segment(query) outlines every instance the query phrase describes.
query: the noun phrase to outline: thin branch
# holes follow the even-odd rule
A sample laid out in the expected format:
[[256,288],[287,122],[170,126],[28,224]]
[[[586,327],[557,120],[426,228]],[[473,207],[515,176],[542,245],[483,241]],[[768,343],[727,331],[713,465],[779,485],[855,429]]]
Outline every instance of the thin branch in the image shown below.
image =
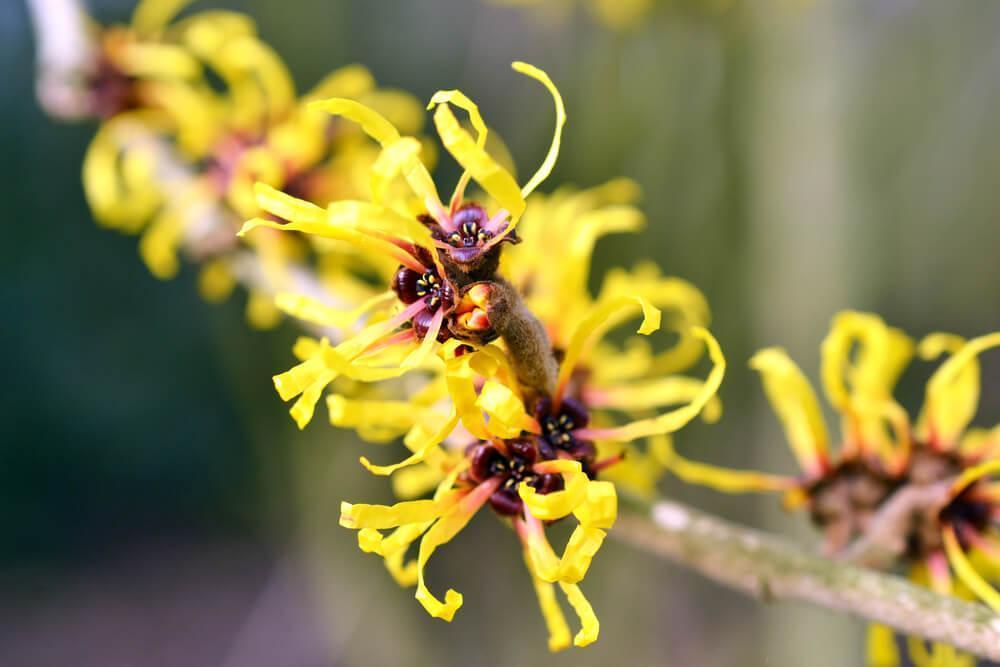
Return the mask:
[[943,642],[985,658],[1000,660],[1000,617],[985,606],[937,594],[900,578],[821,557],[778,538],[740,526],[675,502],[660,501],[648,507],[648,514],[623,513],[612,532],[619,539],[696,571],[716,582],[761,600],[798,600],[849,613],[868,620],[886,624],[905,634]]

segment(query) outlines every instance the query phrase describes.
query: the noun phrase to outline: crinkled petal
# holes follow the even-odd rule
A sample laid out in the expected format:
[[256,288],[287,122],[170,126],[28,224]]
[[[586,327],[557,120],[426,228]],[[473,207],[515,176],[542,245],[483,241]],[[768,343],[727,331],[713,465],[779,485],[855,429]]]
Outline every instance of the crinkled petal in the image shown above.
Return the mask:
[[623,296],[610,299],[595,306],[579,325],[573,334],[565,352],[565,356],[560,366],[557,394],[561,396],[579,360],[608,329],[621,322],[623,314],[630,314],[637,305],[641,308],[643,319],[638,331],[639,334],[648,335],[659,328],[661,315],[660,310],[641,297],[635,296]]
[[[670,376],[652,380],[642,381],[627,385],[591,389],[585,388],[586,401],[589,406],[631,411],[651,409],[688,402],[697,396],[704,386],[705,380],[682,376]],[[716,422],[721,415],[721,403],[717,396],[713,396],[707,404],[701,416],[708,422]]]
[[463,529],[479,509],[498,487],[500,482],[497,478],[481,484],[466,495],[428,530],[421,540],[417,559],[418,575],[416,598],[431,616],[450,622],[464,601],[462,595],[450,588],[446,591],[444,603],[436,598],[425,585],[424,570],[429,559],[438,547],[448,542]]
[[426,499],[400,502],[390,506],[385,505],[357,504],[342,502],[339,522],[342,527],[354,529],[370,528],[375,530],[394,528],[403,525],[431,521],[442,517],[462,499],[461,493],[456,491],[441,498],[432,500]]
[[[384,147],[400,138],[398,130],[383,116],[373,109],[353,100],[337,98],[311,103],[310,108],[321,110],[350,120],[360,125],[363,131]],[[412,190],[423,200],[429,199],[439,202],[437,191],[433,181],[426,167],[417,159],[408,162],[403,169],[403,173]]]
[[859,397],[868,400],[884,400],[890,397],[897,380],[911,358],[914,350],[913,341],[901,331],[887,326],[879,317],[870,314],[851,311],[844,311],[835,317],[829,333],[822,345],[822,362],[821,371],[824,387],[831,404],[845,414],[850,414],[853,402]]
[[599,635],[600,625],[591,605],[582,592],[578,585],[560,582],[559,585],[581,622],[581,628],[574,638],[574,645],[578,647],[584,647],[596,641]]
[[434,430],[428,428],[422,424],[415,425],[408,435],[405,441],[413,453],[401,462],[391,465],[384,466],[371,464],[366,457],[362,456],[360,460],[363,466],[373,474],[387,476],[402,468],[408,467],[423,462],[431,452],[443,442],[459,423],[458,414],[453,410],[451,416],[444,420],[438,429]]
[[713,367],[700,392],[687,404],[656,417],[635,421],[620,427],[600,429],[583,429],[573,432],[579,437],[591,439],[604,439],[624,441],[630,441],[640,438],[675,432],[699,415],[712,397],[716,394],[725,374],[726,363],[719,344],[707,330],[697,327],[693,329],[695,335],[704,340],[708,348]]

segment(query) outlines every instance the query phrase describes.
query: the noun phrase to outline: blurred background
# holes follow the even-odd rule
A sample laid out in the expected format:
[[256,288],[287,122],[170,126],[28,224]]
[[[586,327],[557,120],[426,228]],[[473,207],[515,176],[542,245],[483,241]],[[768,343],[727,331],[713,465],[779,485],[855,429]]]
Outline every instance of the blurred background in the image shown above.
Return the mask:
[[[138,259],[135,240],[95,227],[82,198],[79,165],[95,126],[62,124],[46,119],[33,97],[33,47],[26,9],[20,0],[0,2],[0,59],[6,82],[0,109],[4,154],[0,174],[5,220],[0,252],[0,366],[8,380],[0,407],[0,665],[61,665],[441,665],[747,665],[836,667],[862,663],[864,628],[859,621],[807,606],[758,604],[610,540],[583,586],[602,620],[601,639],[588,649],[548,655],[541,619],[514,540],[496,539],[503,527],[485,513],[432,561],[431,576],[464,592],[466,604],[451,625],[430,618],[337,523],[339,500],[388,501],[386,481],[360,474],[361,443],[319,420],[298,432],[271,387],[270,375],[290,366],[294,325],[263,333],[245,327],[239,298],[219,307],[198,300],[192,269],[170,283],[155,281]],[[525,170],[538,163],[548,146],[552,120],[548,102],[527,85],[512,96],[510,60],[523,59],[547,69],[565,96],[569,117],[558,167],[549,182],[592,186],[621,175],[641,183],[649,226],[641,235],[610,237],[598,246],[595,282],[605,268],[649,256],[706,291],[715,315],[714,327],[732,365],[722,391],[727,414],[718,426],[692,425],[677,438],[683,453],[718,463],[790,472],[793,462],[746,361],[758,346],[782,344],[815,380],[820,341],[837,309],[872,309],[915,336],[939,329],[973,336],[999,327],[1000,147],[993,116],[1000,107],[1000,5],[992,0],[807,0],[657,1],[641,22],[612,30],[581,3],[546,12],[472,1],[221,0],[193,5],[241,9],[258,20],[261,35],[286,59],[303,90],[337,65],[364,62],[382,84],[407,89],[425,100],[437,88],[460,87],[478,102]],[[667,480],[662,491],[738,521],[810,540],[807,520],[783,514],[775,498],[726,497]],[[1000,413],[1000,364],[987,362],[980,422]],[[907,407],[918,408],[928,370],[919,366],[904,377],[899,394]],[[127,20],[131,0],[92,0],[91,9],[102,23]]]

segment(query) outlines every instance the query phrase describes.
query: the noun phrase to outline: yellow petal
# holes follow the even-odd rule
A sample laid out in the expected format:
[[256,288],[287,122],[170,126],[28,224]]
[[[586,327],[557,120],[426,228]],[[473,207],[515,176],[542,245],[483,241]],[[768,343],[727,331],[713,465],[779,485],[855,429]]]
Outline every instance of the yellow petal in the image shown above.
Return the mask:
[[[337,98],[311,103],[309,107],[347,118],[360,125],[363,131],[381,144],[383,148],[401,138],[398,130],[384,117],[373,109],[353,100]],[[423,200],[429,198],[433,201],[439,201],[435,185],[426,167],[418,160],[412,160],[403,169],[403,173],[412,190]]]
[[991,348],[1000,346],[1000,333],[994,333],[971,340],[944,362],[927,383],[925,406],[927,425],[933,434],[947,446],[954,445],[973,417],[978,406],[979,382],[978,355]]
[[321,374],[305,388],[290,410],[290,414],[296,423],[299,429],[304,429],[312,419],[316,406],[323,391],[336,377],[335,373],[327,371]]
[[868,625],[867,648],[867,658],[869,667],[900,667],[900,657],[893,630],[889,626],[873,623]]
[[375,85],[375,79],[367,68],[358,64],[353,64],[336,69],[325,77],[304,96],[304,101],[311,102],[333,97],[342,97],[357,98],[374,89]]
[[584,647],[596,641],[599,635],[600,624],[592,607],[577,585],[559,582],[559,585],[581,622],[581,630],[574,636],[574,645],[578,647]]
[[587,499],[588,481],[586,475],[579,471],[579,466],[577,462],[577,471],[564,474],[565,486],[563,490],[545,494],[539,494],[536,489],[525,483],[521,483],[518,487],[518,493],[526,508],[532,515],[544,521],[555,520],[569,515]]
[[781,348],[768,348],[757,353],[750,361],[750,366],[759,372],[768,398],[784,428],[788,441],[799,464],[810,477],[817,477],[826,469],[828,453],[828,433],[818,401],[812,387],[799,368]]
[[585,501],[574,510],[574,515],[583,526],[604,529],[611,529],[617,517],[617,495],[614,484],[606,481],[599,481],[595,480],[589,482]]
[[446,419],[436,431],[429,430],[421,424],[414,426],[407,438],[407,445],[413,452],[409,457],[398,463],[386,466],[372,465],[366,457],[361,457],[360,461],[364,467],[374,474],[379,475],[389,475],[397,470],[420,463],[442,442],[448,437],[458,424],[458,414],[453,410],[451,416]]
[[236,284],[236,279],[229,267],[227,262],[221,259],[215,259],[203,264],[198,277],[198,287],[199,293],[206,301],[217,303],[225,300],[232,292]]
[[660,324],[660,311],[646,300],[637,296],[623,296],[610,299],[595,306],[577,327],[566,350],[564,359],[560,367],[557,395],[561,395],[580,358],[608,329],[622,321],[624,315],[630,314],[637,305],[641,308],[643,319],[637,333],[647,335],[657,330]]
[[412,137],[402,137],[385,146],[380,152],[378,157],[371,167],[371,180],[372,202],[377,203],[382,203],[394,178],[419,158],[422,148],[420,141]]
[[[630,411],[651,409],[688,402],[697,396],[704,386],[704,380],[676,375],[621,386],[595,389],[587,395],[589,405]],[[709,422],[716,422],[721,414],[721,401],[714,395],[706,405],[702,417]]]
[[501,383],[491,380],[485,382],[476,401],[476,406],[490,416],[485,428],[494,436],[503,439],[518,437],[527,427],[531,420],[525,410],[523,400],[508,387]]
[[602,545],[606,535],[605,531],[600,529],[581,525],[576,527],[571,535],[559,564],[557,576],[559,582],[574,584],[582,581],[586,574],[593,558]]
[[554,653],[569,647],[571,638],[569,628],[555,595],[555,589],[553,584],[541,580],[534,572],[527,553],[525,558],[543,617],[548,633],[548,649]]
[[525,203],[517,184],[509,172],[505,170],[481,147],[472,138],[461,126],[450,109],[449,104],[445,103],[438,106],[434,114],[434,121],[439,135],[444,146],[455,159],[483,188],[499,205],[510,213],[512,218],[511,228],[524,211]]
[[142,0],[136,7],[133,13],[131,23],[137,33],[144,36],[155,35],[162,31],[181,10],[193,1],[191,0]]
[[[477,148],[484,151],[488,135],[488,130],[476,104],[459,90],[442,90],[435,93],[427,106],[427,110],[431,110],[439,104],[452,104],[467,111],[471,122],[477,134],[476,141]],[[451,200],[453,208],[460,202],[471,175],[467,168],[461,176]]]
[[482,410],[477,404],[478,398],[475,387],[475,376],[470,366],[470,356],[475,356],[478,352],[471,355],[464,355],[460,357],[452,357],[446,363],[446,381],[449,393],[454,406],[460,416],[463,425],[476,439],[485,439],[489,438]]
[[431,616],[450,622],[463,601],[462,595],[451,589],[447,589],[443,603],[434,596],[426,586],[424,579],[424,571],[428,560],[438,547],[448,542],[463,529],[479,509],[488,499],[499,485],[499,481],[494,480],[481,484],[469,493],[430,528],[421,540],[417,559],[418,575],[416,598]]
[[[560,147],[561,135],[566,119],[564,104],[560,94],[548,75],[540,69],[524,62],[513,62],[512,67],[515,71],[535,79],[544,85],[553,97],[556,110],[556,123],[552,142],[548,152],[542,164],[521,190],[521,196],[526,199],[551,173],[557,160]],[[513,210],[504,205],[513,214]]]
[[392,304],[396,300],[396,296],[391,290],[377,294],[351,310],[339,310],[302,294],[285,292],[277,294],[275,298],[276,307],[286,314],[306,322],[324,326],[339,328],[347,328],[353,325],[365,314],[374,309]]
[[960,580],[980,599],[992,608],[995,612],[1000,613],[1000,593],[989,584],[972,566],[959,543],[952,526],[948,524],[943,527],[942,535],[948,560]]
[[369,400],[352,399],[336,394],[332,394],[327,397],[327,405],[331,424],[338,427],[356,429],[360,437],[369,442],[388,442],[402,435],[414,426],[415,421],[420,415],[420,410],[409,401]]
[[454,507],[462,497],[459,492],[453,492],[440,499],[405,501],[390,506],[342,502],[339,522],[342,527],[356,529],[366,528],[379,529],[387,529],[409,524],[431,521],[444,515]]
[[687,404],[656,417],[635,421],[620,427],[600,429],[582,429],[576,432],[579,437],[595,439],[606,439],[627,442],[641,438],[675,432],[699,415],[718,390],[725,373],[725,360],[718,343],[708,331],[696,326],[692,332],[707,344],[713,367],[701,390]]
[[[822,345],[822,372],[823,383],[830,403],[846,415],[851,412],[852,401],[858,398],[877,401],[889,399],[895,384],[906,365],[912,357],[914,348],[913,341],[901,331],[889,327],[878,317],[870,314],[851,311],[844,311],[835,317],[829,333]],[[858,348],[852,360],[852,353],[856,343]]]

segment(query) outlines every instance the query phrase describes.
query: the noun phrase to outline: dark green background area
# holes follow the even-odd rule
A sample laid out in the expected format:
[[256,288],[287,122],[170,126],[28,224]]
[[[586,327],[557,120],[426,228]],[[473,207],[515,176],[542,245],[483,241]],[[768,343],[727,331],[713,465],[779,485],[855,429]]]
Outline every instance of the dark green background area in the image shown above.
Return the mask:
[[[609,541],[584,586],[602,620],[602,640],[590,649],[548,658],[537,609],[512,535],[485,513],[431,567],[435,589],[450,585],[466,594],[465,606],[451,626],[430,619],[336,523],[339,500],[387,501],[387,484],[362,475],[356,456],[372,450],[317,420],[298,433],[271,387],[270,376],[290,366],[294,325],[257,333],[244,325],[241,296],[219,307],[198,300],[191,266],[170,283],[152,279],[138,258],[135,240],[95,226],[83,199],[78,173],[93,124],[64,125],[45,118],[34,100],[31,35],[24,6],[9,0],[0,7],[0,62],[5,79],[0,108],[0,195],[4,219],[0,248],[0,368],[5,379],[0,412],[0,583],[7,594],[0,616],[19,620],[0,640],[0,664],[63,664],[25,645],[35,635],[79,653],[108,664],[117,644],[76,628],[77,615],[101,626],[108,589],[127,601],[132,580],[162,583],[139,594],[137,652],[146,664],[171,664],[157,646],[177,646],[175,636],[197,637],[194,609],[214,631],[190,645],[190,664],[232,664],[235,638],[265,636],[276,628],[311,626],[316,659],[292,630],[265,644],[285,650],[269,664],[531,664],[603,664],[628,657],[631,664],[839,666],[861,662],[863,625],[830,613],[799,607],[763,607]],[[510,60],[526,60],[547,69],[564,94],[569,117],[558,167],[542,190],[567,182],[586,187],[623,175],[641,183],[649,227],[639,235],[610,237],[598,245],[594,284],[606,268],[648,258],[705,290],[730,367],[722,393],[727,413],[718,426],[693,425],[677,438],[683,452],[718,463],[790,472],[793,464],[746,360],[759,346],[783,344],[815,380],[819,344],[833,314],[843,308],[870,309],[916,336],[940,329],[973,336],[999,327],[1000,147],[994,125],[1000,105],[1000,6],[990,0],[738,1],[722,12],[693,2],[661,3],[645,24],[625,33],[607,32],[579,11],[557,26],[537,22],[531,12],[460,0],[353,2],[255,0],[194,5],[238,8],[257,18],[261,34],[286,59],[302,91],[332,68],[358,61],[371,68],[379,82],[427,98],[438,88],[462,87],[510,146],[522,175],[532,171],[548,147],[553,115],[547,95],[508,69]],[[741,521],[810,539],[804,518],[783,515],[774,499],[727,497],[667,481],[663,491]],[[299,574],[286,605],[311,621],[250,623],[254,610],[271,610],[271,584],[287,566]],[[980,422],[990,426],[1000,413],[1000,363],[987,359]],[[915,411],[931,366],[918,365],[905,376],[898,395]],[[101,1],[92,5],[101,22],[126,20],[132,3]],[[146,622],[167,598],[189,625]],[[444,160],[440,183],[451,184],[455,167]],[[371,455],[390,461],[400,451],[386,448]]]

